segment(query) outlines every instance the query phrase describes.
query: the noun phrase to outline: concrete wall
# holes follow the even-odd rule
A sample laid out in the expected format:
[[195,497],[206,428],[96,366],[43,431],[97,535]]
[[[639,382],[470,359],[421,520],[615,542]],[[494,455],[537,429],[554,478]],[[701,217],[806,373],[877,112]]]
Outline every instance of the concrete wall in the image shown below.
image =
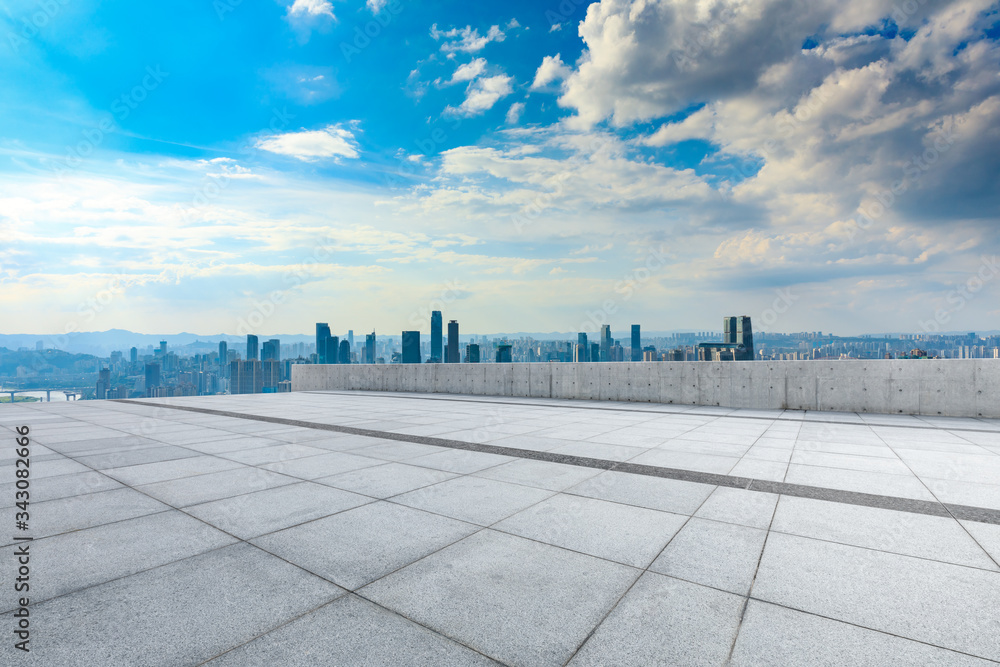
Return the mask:
[[842,361],[557,363],[366,365],[292,365],[292,390],[359,390],[607,400],[768,409],[783,409],[1000,418],[1000,360],[870,360]]

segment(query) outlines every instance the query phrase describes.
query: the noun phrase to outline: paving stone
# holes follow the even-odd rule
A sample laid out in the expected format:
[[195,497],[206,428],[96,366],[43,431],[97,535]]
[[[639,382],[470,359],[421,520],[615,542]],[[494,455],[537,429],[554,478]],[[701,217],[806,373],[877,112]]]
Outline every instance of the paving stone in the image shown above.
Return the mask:
[[770,526],[779,495],[733,488],[718,487],[694,515],[702,518],[748,526],[765,530]]
[[586,496],[616,502],[681,514],[693,514],[714,490],[714,486],[690,482],[610,471],[606,471],[566,490],[570,494]]
[[766,531],[739,525],[692,518],[669,543],[657,559],[648,567],[652,571],[742,595],[747,594],[753,581],[767,533]]
[[138,490],[175,507],[184,507],[235,496],[241,496],[245,494],[294,483],[299,481],[295,478],[251,467],[241,468],[139,486]]
[[378,498],[387,498],[433,484],[454,478],[456,474],[438,470],[393,462],[316,479],[316,483],[323,484]]
[[419,489],[393,498],[394,502],[485,526],[496,522],[553,495],[551,491],[507,483],[495,480],[471,476],[463,476]]

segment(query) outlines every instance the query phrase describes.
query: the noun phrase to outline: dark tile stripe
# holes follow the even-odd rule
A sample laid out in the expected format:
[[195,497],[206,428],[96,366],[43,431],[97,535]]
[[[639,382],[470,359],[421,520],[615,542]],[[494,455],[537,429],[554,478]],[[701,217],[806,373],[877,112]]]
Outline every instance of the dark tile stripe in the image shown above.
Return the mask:
[[614,461],[600,459],[453,440],[428,436],[422,436],[234,412],[115,398],[116,402],[272,423],[412,443],[570,465],[712,485],[758,491],[795,497],[809,498],[860,506],[887,509],[917,514],[954,518],[1000,525],[1000,510],[909,499],[719,474]]

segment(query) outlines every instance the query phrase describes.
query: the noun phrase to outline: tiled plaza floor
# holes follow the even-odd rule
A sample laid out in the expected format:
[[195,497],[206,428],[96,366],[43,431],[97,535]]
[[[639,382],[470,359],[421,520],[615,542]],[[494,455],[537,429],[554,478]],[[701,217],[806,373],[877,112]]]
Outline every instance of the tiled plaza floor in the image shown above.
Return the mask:
[[[771,412],[667,405],[406,394],[316,392],[265,395],[10,405],[0,406],[0,504],[6,524],[0,534],[1,665],[571,665],[986,665],[1000,663],[1000,421],[835,413]],[[17,563],[15,537],[30,535],[30,654],[14,650]],[[30,531],[15,531],[15,433],[15,426],[30,427]]]

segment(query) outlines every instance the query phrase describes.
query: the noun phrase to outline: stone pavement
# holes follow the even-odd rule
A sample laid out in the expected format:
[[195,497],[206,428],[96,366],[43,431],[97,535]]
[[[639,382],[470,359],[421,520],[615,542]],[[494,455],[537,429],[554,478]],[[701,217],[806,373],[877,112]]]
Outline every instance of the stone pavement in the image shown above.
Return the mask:
[[[1000,421],[864,414],[742,410],[653,404],[408,394],[297,392],[288,394],[4,405],[0,409],[0,498],[5,523],[0,533],[1,665],[914,665],[988,665],[1000,660]],[[15,427],[30,427],[30,531],[15,530]],[[17,551],[30,548],[30,654],[15,650]]]

